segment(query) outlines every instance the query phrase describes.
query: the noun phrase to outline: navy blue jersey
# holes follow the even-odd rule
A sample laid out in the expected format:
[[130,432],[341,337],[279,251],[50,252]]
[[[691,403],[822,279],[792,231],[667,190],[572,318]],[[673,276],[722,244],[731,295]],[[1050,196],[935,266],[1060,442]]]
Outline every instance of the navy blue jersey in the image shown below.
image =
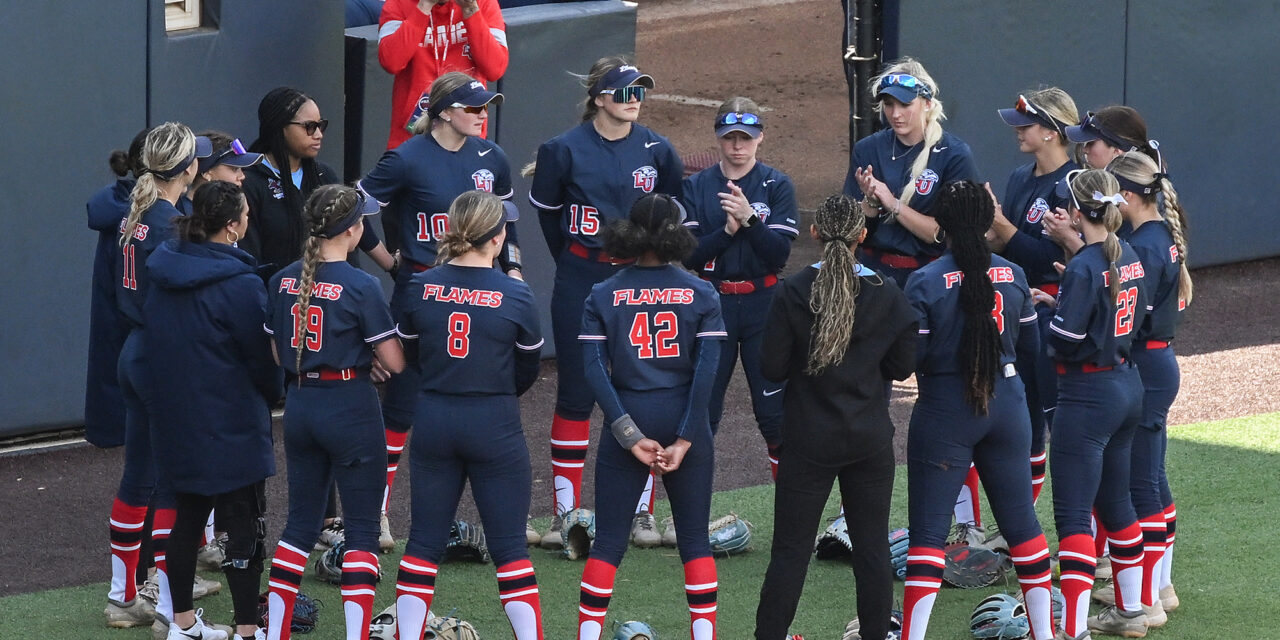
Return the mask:
[[[930,375],[954,374],[962,371],[960,352],[964,317],[960,304],[960,290],[963,274],[949,251],[937,260],[918,269],[909,276],[905,291],[907,298],[919,314],[919,333],[922,339],[917,354],[919,374]],[[1000,333],[1002,365],[1015,363],[1017,357],[1017,347],[1022,331],[1035,332],[1037,319],[1024,273],[1019,266],[993,254],[988,274],[996,291],[992,316]]]
[[320,262],[316,267],[310,301],[303,323],[302,331],[298,331],[298,315],[301,311],[297,300],[300,289],[302,262],[295,262],[274,275],[268,285],[269,306],[264,330],[272,336],[283,367],[291,374],[298,375],[296,353],[299,343],[303,343],[302,372],[322,369],[368,369],[373,361],[372,346],[395,335],[395,330],[381,287],[376,278],[346,262]]
[[[874,176],[885,184],[896,196],[900,196],[910,176],[910,168],[923,146],[919,145],[909,152],[905,151],[891,129],[885,129],[859,140],[854,147],[850,166],[843,192],[859,200],[863,196],[854,171],[860,167],[872,166]],[[929,150],[931,156],[924,170],[915,182],[915,194],[908,205],[916,211],[928,215],[943,183],[960,180],[981,181],[968,144],[945,130],[939,142]],[[879,217],[867,219],[868,235],[865,245],[877,250],[918,257],[935,257],[942,253],[944,245],[924,243],[898,223],[881,224]]]
[[503,199],[510,199],[513,195],[509,162],[504,152],[497,144],[479,137],[467,137],[459,151],[444,150],[431,135],[416,135],[399,146],[385,153],[374,168],[359,182],[358,187],[383,204],[392,220],[398,221],[402,257],[420,265],[433,265],[436,259],[438,242],[448,229],[448,210],[454,199],[465,191],[480,190],[492,193]]
[[685,224],[698,239],[698,246],[686,263],[705,277],[720,280],[747,280],[781,272],[789,255],[792,241],[798,236],[798,214],[793,183],[788,176],[779,170],[758,162],[747,174],[734,182],[740,188],[759,218],[759,222],[732,235],[725,233],[726,215],[721,207],[718,193],[728,192],[727,180],[718,163],[683,180],[681,201],[689,214]]
[[1035,163],[1030,163],[1014,170],[1009,179],[1002,205],[1003,214],[1018,228],[1018,232],[1008,242],[1003,252],[1004,256],[1024,269],[1031,287],[1056,282],[1060,279],[1052,263],[1064,261],[1064,253],[1061,247],[1049,238],[1042,223],[1044,216],[1058,208],[1067,209],[1070,202],[1069,196],[1061,198],[1056,195],[1055,186],[1068,172],[1080,168],[1073,162],[1069,161],[1054,171],[1040,176],[1034,175]]
[[445,264],[415,275],[409,285],[407,309],[396,330],[407,340],[416,340],[424,390],[439,393],[461,395],[509,395],[517,393],[518,357],[530,354],[536,359],[543,343],[532,293],[527,285],[494,269]]
[[1112,302],[1109,286],[1108,262],[1103,252],[1101,242],[1090,244],[1080,250],[1068,264],[1061,280],[1055,315],[1051,321],[1047,335],[1049,355],[1059,362],[1111,367],[1128,358],[1135,331],[1145,320],[1148,295],[1144,268],[1135,251],[1127,243],[1120,241],[1122,252],[1116,264],[1120,277],[1120,294],[1116,302]]
[[1147,275],[1149,296],[1147,317],[1138,330],[1135,339],[1144,340],[1170,341],[1174,337],[1186,303],[1179,298],[1180,256],[1170,231],[1163,221],[1149,221],[1141,225],[1124,238],[1137,254]]
[[[179,210],[167,200],[160,198],[142,214],[129,242],[115,252],[113,272],[118,278],[116,284],[119,288],[116,303],[119,310],[132,326],[143,326],[143,306],[149,286],[150,279],[145,264],[152,253],[160,244],[174,236],[173,218],[181,215]],[[120,232],[124,231],[128,216],[120,220]]]
[[684,165],[667,139],[643,126],[632,123],[630,134],[619,140],[605,140],[596,131],[591,121],[587,121],[544,143],[538,148],[535,172],[529,195],[532,204],[544,211],[560,213],[560,230],[564,238],[577,242],[592,250],[603,247],[599,235],[610,222],[627,217],[633,204],[644,195],[659,191],[678,198]]
[[604,342],[611,367],[611,381],[616,389],[635,391],[677,388],[690,384],[695,368],[695,346],[698,339],[724,340],[727,336],[722,318],[719,297],[712,285],[673,265],[655,267],[629,267],[593,287],[586,301],[579,342]]

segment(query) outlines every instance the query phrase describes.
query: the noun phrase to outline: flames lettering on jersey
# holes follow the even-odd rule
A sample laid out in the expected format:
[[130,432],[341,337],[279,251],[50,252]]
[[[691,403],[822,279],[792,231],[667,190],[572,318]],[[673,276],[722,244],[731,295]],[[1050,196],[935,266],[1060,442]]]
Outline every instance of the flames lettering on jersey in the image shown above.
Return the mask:
[[[1144,277],[1145,273],[1141,261],[1128,264],[1116,266],[1120,277],[1120,283],[1122,284],[1130,280]],[[1109,271],[1102,271],[1103,286],[1110,286],[1109,277]]]
[[694,293],[692,289],[686,288],[667,288],[663,289],[622,289],[614,291],[612,306],[658,304],[692,304],[694,300]]
[[441,302],[483,307],[496,308],[501,307],[503,295],[501,291],[483,290],[475,290],[457,287],[450,287],[446,290],[444,286],[436,284],[426,284],[424,287],[423,300],[435,300]]
[[[312,297],[330,300],[338,300],[341,296],[343,289],[343,285],[323,282],[315,282],[312,287]],[[279,291],[287,293],[295,296],[299,294],[301,290],[300,283],[294,278],[281,278]]]
[[1170,258],[1172,263],[1177,264],[1179,257],[1179,252],[1176,245],[1169,245],[1169,252]]
[[495,179],[494,173],[487,169],[479,169],[471,175],[473,179],[476,189],[487,192],[492,192]]
[[924,170],[916,181],[916,192],[920,195],[929,195],[939,180],[939,175],[931,169]]
[[658,176],[657,170],[648,164],[635,170],[632,175],[634,179],[633,187],[641,190],[646,193],[650,193],[654,190]]
[[1029,223],[1038,223],[1049,210],[1049,205],[1043,198],[1037,197],[1026,213],[1026,218]]
[[[993,284],[1004,283],[1011,283],[1015,282],[1013,268],[1004,266],[994,266],[989,268],[987,274]],[[960,271],[954,271],[943,274],[943,278],[945,283],[945,287],[949,289],[961,283],[963,279],[963,273]]]
[[425,47],[436,47],[437,43],[441,45],[454,44],[462,42],[466,39],[467,30],[464,24],[460,22],[450,25],[440,25],[436,26],[435,33],[430,29],[425,29],[423,41],[420,46]]
[[[135,227],[132,238],[138,241],[144,241],[149,233],[149,226],[140,222],[135,225]],[[127,219],[122,219],[119,229],[119,233],[123,233],[127,225]]]

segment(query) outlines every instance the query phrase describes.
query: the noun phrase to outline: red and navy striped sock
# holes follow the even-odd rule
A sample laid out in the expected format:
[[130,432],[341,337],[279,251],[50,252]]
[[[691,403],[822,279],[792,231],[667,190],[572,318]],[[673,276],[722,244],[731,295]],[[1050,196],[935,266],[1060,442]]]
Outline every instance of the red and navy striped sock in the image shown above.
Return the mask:
[[396,616],[398,638],[422,638],[427,617],[434,594],[435,583],[438,571],[438,564],[405,554],[400,563],[396,587]]
[[1062,626],[1067,636],[1075,638],[1087,629],[1086,623],[1089,610],[1089,595],[1093,586],[1097,558],[1092,537],[1086,534],[1074,534],[1061,539],[1059,545],[1060,575],[1060,587],[1065,600],[1064,620]]
[[1164,556],[1166,535],[1167,529],[1162,511],[1153,515],[1140,519],[1138,524],[1142,531],[1143,541],[1142,580],[1142,605],[1153,606],[1158,598],[1160,566]]
[[1045,536],[1042,534],[1032,539],[1014,546],[1010,550],[1011,556],[1023,595],[1033,640],[1052,640],[1053,634],[1050,557]]
[[577,640],[599,640],[604,626],[605,618],[615,583],[617,567],[602,560],[591,558],[586,563],[580,585],[580,598],[578,631]]
[[533,566],[527,558],[505,564],[496,568],[499,596],[504,611],[510,623],[516,640],[543,640],[543,632],[539,590]]
[[387,513],[389,506],[390,495],[398,468],[399,462],[409,435],[409,426],[400,426],[387,423],[384,430],[386,445],[387,462],[386,471],[386,485],[381,510],[383,514]]
[[152,548],[156,571],[156,577],[158,589],[156,608],[157,613],[169,620],[173,620],[173,604],[167,572],[167,545],[176,517],[176,510],[172,508],[155,508],[152,523]]
[[777,472],[781,443],[774,443],[772,444],[767,444],[767,458],[770,466],[771,476],[775,482],[777,478]]
[[299,590],[302,576],[305,571],[309,553],[282,540],[278,543],[270,568],[268,582],[268,615],[267,640],[288,640],[291,636],[291,624],[294,606]]
[[551,440],[551,458],[553,477],[553,513],[564,514],[580,505],[582,477],[589,444],[589,420],[570,420],[557,414],[553,418],[550,436]]
[[108,598],[123,604],[131,603],[136,596],[137,586],[135,580],[147,510],[146,505],[137,506],[128,504],[116,497],[112,505],[109,523],[109,528],[112,570]]
[[1157,589],[1161,589],[1171,586],[1171,571],[1176,530],[1177,514],[1175,503],[1171,503],[1164,509],[1164,515],[1166,526],[1165,549],[1161,566],[1161,575]]
[[1033,504],[1037,502],[1042,490],[1046,474],[1046,467],[1047,453],[1042,451],[1030,457]]
[[691,640],[714,640],[715,636],[718,592],[718,581],[715,563],[712,557],[708,556],[690,560],[684,564],[685,590],[691,621]]
[[348,638],[362,638],[367,636],[372,615],[372,609],[379,577],[379,563],[377,554],[365,551],[347,550],[343,556],[341,579],[341,594]]
[[925,637],[933,605],[942,582],[943,571],[945,566],[945,557],[943,549],[934,547],[913,546],[908,549],[904,595],[904,618],[902,636],[903,640],[921,640]]
[[1112,532],[1108,535],[1117,607],[1124,611],[1140,611],[1142,598],[1143,534],[1139,525],[1136,521],[1116,531]]

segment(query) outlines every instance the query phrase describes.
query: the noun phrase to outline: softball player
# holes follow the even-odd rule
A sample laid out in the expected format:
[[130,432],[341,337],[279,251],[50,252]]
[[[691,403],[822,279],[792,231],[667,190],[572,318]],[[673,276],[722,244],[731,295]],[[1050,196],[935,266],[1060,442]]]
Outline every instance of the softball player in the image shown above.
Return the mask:
[[1023,389],[1015,361],[1033,362],[1039,346],[1037,318],[1022,268],[991,253],[984,237],[996,214],[990,193],[971,181],[944,183],[933,214],[946,235],[947,253],[910,275],[905,294],[920,315],[917,375],[920,395],[914,407],[908,438],[908,480],[911,544],[907,557],[903,639],[923,640],[945,566],[944,548],[952,506],[950,498],[964,481],[969,464],[976,464],[1002,533],[1008,544],[1025,598],[1034,640],[1052,640],[1049,551],[1034,511],[1029,467],[1014,462],[1023,457],[1032,437]]
[[[413,275],[426,270],[436,263],[438,243],[449,230],[448,207],[458,195],[470,190],[490,191],[506,201],[513,196],[508,159],[501,148],[480,136],[483,124],[488,120],[488,105],[502,103],[503,95],[485,90],[480,83],[458,71],[442,75],[431,86],[432,99],[426,116],[416,125],[419,134],[384,155],[357,187],[384,204],[387,216],[383,223],[395,225],[401,248],[391,306],[394,319],[401,321],[411,302],[406,297]],[[399,460],[413,422],[416,396],[422,382],[412,367],[390,379],[383,403],[387,459],[381,544],[384,552],[395,545],[385,517]],[[513,224],[506,229],[508,239],[498,259],[504,271],[516,278],[520,277],[520,257]]]
[[[1073,171],[1060,183],[1059,193],[1072,201],[1068,211],[1072,226],[1079,230],[1086,244],[1065,266],[1048,335],[1050,353],[1057,363],[1059,394],[1050,453],[1056,524],[1060,542],[1061,587],[1066,600],[1063,634],[1070,639],[1087,638],[1090,631],[1136,637],[1146,635],[1146,618],[1140,605],[1143,541],[1130,495],[1130,458],[1134,431],[1141,418],[1142,381],[1129,359],[1135,329],[1142,326],[1147,312],[1148,288],[1143,266],[1133,249],[1114,235],[1122,220],[1116,204],[1123,203],[1115,177],[1101,170]],[[1090,531],[1090,508],[1096,506],[1098,521],[1107,529],[1116,584],[1117,605],[1087,619],[1088,595],[1094,580],[1096,553]]]
[[222,569],[227,578],[235,611],[236,636],[251,639],[257,634],[258,592],[265,553],[264,480],[275,472],[272,450],[270,406],[280,397],[281,383],[279,368],[271,358],[269,342],[261,330],[265,316],[266,293],[252,257],[233,245],[248,228],[248,206],[238,185],[217,181],[204,185],[194,193],[192,215],[175,219],[177,238],[166,241],[152,253],[146,264],[152,284],[143,309],[147,328],[143,351],[153,386],[152,440],[159,483],[174,491],[176,510],[168,553],[173,614],[167,631],[169,640],[223,640],[228,632],[207,628],[191,602],[198,548],[211,509],[228,535]]
[[287,640],[295,601],[308,555],[319,535],[330,484],[335,478],[343,504],[346,549],[342,565],[342,591],[348,638],[367,635],[378,574],[378,506],[383,487],[383,459],[385,447],[380,407],[371,372],[375,360],[383,371],[394,373],[404,368],[404,357],[378,281],[345,261],[364,231],[363,216],[379,212],[377,201],[349,187],[328,185],[318,188],[309,199],[305,211],[310,231],[303,259],[282,270],[270,279],[266,332],[273,336],[273,351],[288,377],[284,427],[289,489],[289,517],[272,562],[269,590],[268,640]]
[[1113,105],[1101,109],[1097,112],[1089,112],[1079,125],[1067,127],[1065,134],[1073,142],[1082,144],[1085,162],[1090,168],[1104,169],[1111,160],[1128,151],[1140,151],[1159,164],[1161,159],[1155,145],[1150,143],[1145,121],[1137,110],[1127,106]]
[[[1008,211],[997,201],[997,213],[987,237],[992,249],[1023,269],[1029,284],[1051,296],[1057,295],[1059,276],[1052,263],[1064,260],[1063,248],[1050,238],[1045,228],[1045,218],[1058,215],[1057,209],[1066,209],[1069,202],[1055,195],[1055,186],[1068,172],[1079,168],[1070,158],[1070,145],[1064,130],[1079,123],[1077,108],[1069,95],[1056,86],[1019,96],[1015,106],[998,112],[1005,123],[1015,128],[1020,152],[1031,154],[1035,160],[1014,170],[1008,181],[1003,201]],[[1024,383],[1031,424],[1030,462],[1033,499],[1038,499],[1044,480],[1046,463],[1045,430],[1056,402],[1056,376],[1052,361],[1042,348],[1017,367]],[[1037,332],[1043,335],[1053,314],[1049,305],[1037,305]],[[1072,253],[1084,244],[1075,235],[1070,238]]]
[[407,302],[396,328],[417,358],[422,380],[410,450],[412,517],[410,534],[397,579],[397,619],[399,639],[422,638],[425,618],[433,597],[437,572],[464,484],[469,481],[484,528],[488,549],[495,564],[500,601],[518,640],[543,639],[539,593],[524,534],[532,482],[529,455],[520,420],[518,399],[537,379],[542,342],[532,294],[527,285],[492,268],[503,247],[506,227],[515,219],[497,196],[476,190],[462,193],[450,206],[448,230],[439,237],[437,267],[413,277],[403,299]]
[[765,441],[771,471],[776,479],[777,448],[781,440],[782,386],[766,384],[760,372],[760,355],[763,326],[774,290],[798,232],[798,216],[793,184],[787,175],[756,160],[756,153],[764,137],[760,106],[748,98],[736,97],[722,103],[716,116],[715,129],[721,152],[720,162],[684,180],[681,199],[690,212],[685,224],[699,241],[684,265],[715,285],[721,296],[722,312],[728,336],[721,356],[709,412],[713,434],[717,431],[723,411],[724,397],[740,352],[757,423]]
[[813,548],[813,537],[834,481],[839,481],[842,499],[852,512],[848,521],[862,639],[883,640],[886,636],[893,593],[888,537],[888,523],[894,471],[893,426],[888,410],[888,379],[906,380],[915,367],[916,313],[896,285],[856,262],[854,251],[866,235],[861,206],[845,195],[831,196],[818,207],[809,234],[823,246],[823,260],[787,280],[775,296],[765,330],[762,372],[771,382],[787,381],[782,448],[774,498],[775,514],[771,556],[757,608],[755,639],[768,640],[784,637],[795,615]]
[[[208,153],[208,140],[197,139],[185,125],[165,122],[148,133],[141,150],[141,174],[131,192],[128,213],[118,224],[119,236],[112,267],[116,279],[115,302],[129,329],[119,355],[118,378],[125,408],[125,464],[111,515],[112,578],[106,611],[107,626],[128,627],[151,623],[157,615],[166,623],[172,619],[172,601],[169,595],[166,547],[174,519],[172,491],[157,482],[152,443],[152,408],[155,400],[148,365],[143,352],[145,323],[142,308],[151,281],[145,267],[148,256],[163,242],[174,235],[172,219],[181,215],[175,205],[195,176],[197,153]],[[143,528],[149,503],[154,507],[152,539],[158,589],[154,612],[136,596],[135,575]]]
[[603,252],[635,263],[593,287],[586,301],[578,338],[583,344],[586,382],[601,407],[612,435],[599,440],[595,479],[596,505],[596,538],[582,577],[577,639],[600,640],[617,570],[626,550],[633,503],[646,490],[651,468],[661,475],[671,502],[694,640],[710,640],[715,637],[717,578],[705,525],[709,519],[714,453],[707,407],[725,331],[718,297],[712,285],[697,278],[671,262],[686,259],[696,242],[683,226],[683,208],[669,195],[652,193],[635,202],[627,219],[613,222],[601,234]]
[[239,139],[223,132],[210,130],[199,134],[211,141],[211,152],[209,156],[198,158],[199,170],[190,190],[191,194],[204,183],[219,180],[242,186],[244,182],[246,168],[259,164],[263,158],[263,154],[248,152]]
[[[593,399],[582,373],[582,348],[576,339],[581,320],[579,309],[593,286],[618,272],[628,261],[604,251],[600,234],[611,222],[624,219],[638,198],[655,193],[678,196],[684,167],[673,146],[663,137],[636,122],[647,90],[654,88],[654,80],[621,57],[607,57],[596,61],[585,79],[588,96],[581,124],[539,146],[529,200],[540,211],[539,219],[548,248],[557,266],[551,305],[553,335],[557,357],[557,397],[551,432],[553,518],[551,532],[542,538],[543,548],[559,548],[562,516],[579,505]],[[632,529],[643,536],[647,545],[660,543],[652,517],[652,492],[647,491]]]
[[[1146,154],[1130,151],[1112,160],[1107,169],[1116,178],[1125,202],[1119,206],[1122,216],[1132,229],[1124,238],[1135,250],[1152,282],[1149,310],[1146,320],[1136,331],[1131,356],[1144,385],[1142,418],[1134,437],[1131,474],[1131,495],[1144,539],[1142,602],[1148,616],[1148,626],[1154,626],[1165,617],[1164,609],[1177,607],[1176,593],[1170,580],[1171,550],[1174,531],[1171,523],[1175,508],[1163,462],[1167,445],[1166,416],[1179,388],[1180,372],[1171,344],[1183,311],[1192,299],[1193,286],[1187,265],[1187,219],[1173,185]],[[1163,196],[1163,217],[1157,207],[1157,195]]]

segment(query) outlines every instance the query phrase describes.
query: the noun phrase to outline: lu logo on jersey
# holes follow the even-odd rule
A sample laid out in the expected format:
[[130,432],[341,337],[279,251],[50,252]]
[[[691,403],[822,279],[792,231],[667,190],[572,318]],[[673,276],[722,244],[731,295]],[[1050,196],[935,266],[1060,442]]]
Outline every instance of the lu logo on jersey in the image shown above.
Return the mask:
[[922,196],[930,194],[939,180],[938,174],[931,169],[925,169],[916,181],[916,190],[917,194]]
[[655,187],[658,173],[654,167],[646,165],[639,168],[633,172],[634,183],[633,187],[641,190],[645,193],[651,193]]
[[1049,210],[1049,206],[1044,199],[1038,197],[1033,203],[1026,213],[1026,218],[1029,223],[1038,223]]
[[487,192],[492,192],[495,178],[494,174],[488,169],[479,169],[471,175],[473,179],[476,189]]
[[771,213],[771,209],[766,203],[760,202],[754,202],[750,205],[761,222],[765,222]]

